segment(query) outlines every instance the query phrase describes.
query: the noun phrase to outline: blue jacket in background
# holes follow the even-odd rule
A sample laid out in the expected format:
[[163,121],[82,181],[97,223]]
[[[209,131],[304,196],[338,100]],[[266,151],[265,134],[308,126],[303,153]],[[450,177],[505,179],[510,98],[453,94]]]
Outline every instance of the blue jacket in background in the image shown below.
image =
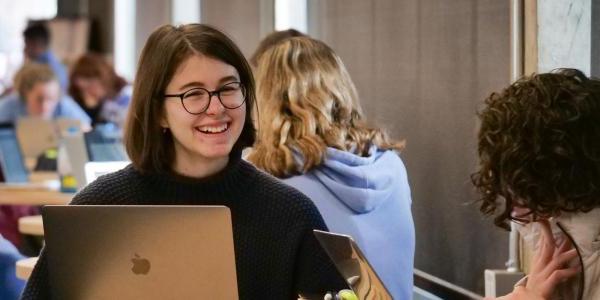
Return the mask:
[[19,260],[24,258],[12,244],[0,235],[0,299],[7,300],[19,299],[21,293],[25,285],[25,281],[21,280],[16,277],[16,262]]
[[412,299],[413,281],[413,266],[415,243],[415,235],[411,209],[411,196],[405,166],[397,154],[392,151],[381,151],[374,147],[370,151],[369,157],[362,157],[332,148],[327,148],[326,159],[322,165],[306,174],[285,179],[284,182],[298,189],[314,201],[331,232],[346,234],[353,237],[395,299]]
[[68,86],[68,75],[66,67],[62,64],[56,56],[49,50],[48,50],[38,57],[33,60],[38,63],[47,64],[52,70],[56,76],[60,85],[62,91],[66,93]]
[[[15,123],[17,119],[28,116],[28,115],[25,103],[18,94],[14,93],[0,99],[0,123]],[[91,120],[89,117],[73,99],[64,95],[59,101],[53,114],[53,118],[64,118],[80,120],[82,124],[91,125]]]

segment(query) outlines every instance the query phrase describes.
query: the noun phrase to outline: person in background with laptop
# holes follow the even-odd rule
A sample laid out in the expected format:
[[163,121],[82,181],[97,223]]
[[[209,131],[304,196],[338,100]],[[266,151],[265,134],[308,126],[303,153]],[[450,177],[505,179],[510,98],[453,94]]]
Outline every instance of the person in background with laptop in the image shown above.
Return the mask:
[[[255,86],[250,67],[240,50],[227,36],[210,26],[197,24],[179,26],[165,25],[158,28],[150,35],[142,52],[135,79],[132,101],[125,127],[124,143],[133,164],[120,171],[100,177],[74,197],[72,205],[118,204],[123,205],[225,205],[231,210],[239,295],[241,299],[297,299],[299,294],[307,295],[312,294],[323,295],[328,291],[340,290],[348,287],[312,234],[313,229],[326,230],[326,225],[314,204],[299,191],[258,170],[249,163],[241,159],[241,151],[254,143],[255,133],[251,112],[255,102]],[[54,271],[49,269],[44,249],[23,294],[24,299],[47,298],[51,293],[48,279]]]
[[15,76],[15,83],[16,93],[13,93],[0,100],[0,123],[16,123],[17,119],[24,117],[38,117],[44,119],[66,118],[79,120],[85,126],[89,127],[91,120],[83,110],[69,96],[64,96],[60,89],[58,80],[53,71],[47,65],[36,63],[27,63],[19,70]]
[[105,59],[98,54],[89,53],[84,55],[77,60],[72,68],[70,76],[69,94],[76,101],[92,120],[92,126],[99,124],[112,124],[121,129],[124,124],[126,115],[131,96],[131,86],[128,85],[125,79],[117,75],[112,66],[105,61]]
[[26,57],[29,61],[48,65],[52,70],[56,76],[58,82],[62,91],[66,92],[68,84],[67,72],[66,68],[53,53],[50,49],[51,36],[49,31],[44,22],[33,22],[24,30],[23,35],[25,44],[24,53]]
[[268,49],[260,56],[256,70],[257,78],[257,93],[260,121],[258,138],[248,159],[258,167],[282,179],[286,183],[298,189],[314,201],[332,232],[347,234],[353,237],[387,288],[395,299],[411,299],[413,287],[413,263],[415,243],[415,235],[411,209],[411,197],[405,166],[398,155],[404,144],[390,140],[382,129],[368,126],[362,114],[356,89],[342,61],[329,46],[320,41],[306,37],[292,37],[278,43]]

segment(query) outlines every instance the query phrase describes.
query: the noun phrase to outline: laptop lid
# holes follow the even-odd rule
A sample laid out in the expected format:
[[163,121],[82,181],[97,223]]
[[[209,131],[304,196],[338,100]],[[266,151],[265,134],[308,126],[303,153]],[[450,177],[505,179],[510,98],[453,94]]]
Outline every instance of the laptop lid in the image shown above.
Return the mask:
[[69,132],[63,135],[62,140],[68,161],[71,168],[72,174],[77,182],[77,188],[78,190],[84,187],[87,183],[85,169],[85,165],[89,160],[84,138],[83,132]]
[[44,206],[43,219],[51,294],[54,299],[238,299],[238,294],[231,218],[229,208],[221,206]]
[[322,231],[314,230],[315,236],[334,264],[339,272],[346,280],[359,299],[393,299],[391,295],[356,243],[350,236]]
[[53,121],[39,118],[28,117],[18,119],[16,129],[18,140],[22,150],[24,157],[31,158],[36,158],[45,151],[52,148],[57,148],[59,137],[55,127]]
[[85,164],[85,179],[86,185],[96,180],[100,176],[118,171],[124,168],[131,163],[128,161],[116,161],[112,162],[89,162]]
[[129,160],[122,142],[122,138],[119,136],[109,134],[100,130],[94,130],[84,134],[86,147],[88,155],[90,161],[124,161]]
[[0,124],[0,182],[15,183],[23,183],[28,182],[28,174],[17,138],[14,126],[10,124]]

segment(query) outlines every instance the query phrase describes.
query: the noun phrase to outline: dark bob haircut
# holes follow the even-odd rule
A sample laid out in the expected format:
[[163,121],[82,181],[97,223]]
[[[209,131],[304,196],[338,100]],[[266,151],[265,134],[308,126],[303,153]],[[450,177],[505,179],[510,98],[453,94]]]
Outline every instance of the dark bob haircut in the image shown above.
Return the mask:
[[41,43],[46,46],[49,44],[51,36],[49,31],[44,21],[32,21],[28,26],[23,33],[25,40],[32,41],[36,41]]
[[559,69],[550,73],[538,74],[518,80],[500,93],[493,93],[485,101],[486,107],[479,114],[481,125],[478,136],[479,169],[470,177],[480,195],[480,211],[487,215],[495,215],[495,224],[507,229],[513,207],[518,206],[529,208],[534,217],[556,216],[563,212],[586,212],[600,206],[600,80],[587,78],[581,71],[573,69]]
[[256,133],[253,124],[251,109],[255,102],[255,85],[250,66],[239,49],[226,35],[212,27],[200,24],[188,24],[179,26],[165,25],[158,28],[150,35],[142,51],[139,61],[134,83],[131,105],[125,127],[124,140],[125,147],[134,167],[142,173],[163,173],[171,171],[174,158],[174,142],[169,130],[165,134],[159,122],[164,114],[164,95],[166,87],[172,78],[176,70],[185,59],[192,55],[199,54],[219,60],[234,67],[240,75],[240,79],[246,90],[246,119],[240,136],[231,151],[237,156],[243,148],[251,146],[254,142]]

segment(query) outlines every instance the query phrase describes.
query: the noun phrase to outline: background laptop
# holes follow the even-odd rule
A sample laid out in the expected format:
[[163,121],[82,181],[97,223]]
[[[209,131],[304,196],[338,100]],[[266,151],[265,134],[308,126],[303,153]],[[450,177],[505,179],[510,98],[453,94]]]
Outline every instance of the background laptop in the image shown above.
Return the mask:
[[230,209],[220,206],[44,206],[43,218],[51,293],[53,299],[238,299],[238,293]]
[[130,161],[116,161],[112,162],[89,162],[85,164],[85,182],[88,184],[92,182],[101,176],[107,174],[115,172],[124,168],[130,164]]
[[47,120],[39,118],[28,117],[18,119],[16,127],[18,140],[20,144],[24,157],[31,158],[36,158],[45,151],[52,148],[57,148],[59,142],[60,134],[69,130],[69,128],[75,128],[80,131],[82,126],[80,121],[77,120],[61,118],[56,120]]
[[359,299],[376,299],[380,300],[387,299],[393,299],[391,295],[353,239],[350,236],[322,231],[314,230],[315,236],[330,258],[332,260],[338,271],[346,280]]
[[101,130],[93,130],[84,134],[85,143],[88,155],[90,161],[123,161],[128,159],[122,140],[122,137],[116,133],[108,132]]
[[80,189],[97,178],[98,176],[117,171],[129,164],[129,160],[123,145],[122,140],[119,136],[108,134],[100,130],[95,130],[84,134],[81,132],[68,133],[63,136],[63,140],[72,172],[78,184],[78,189]]
[[0,182],[13,183],[24,183],[28,182],[29,173],[25,165],[14,127],[12,124],[0,124]]

